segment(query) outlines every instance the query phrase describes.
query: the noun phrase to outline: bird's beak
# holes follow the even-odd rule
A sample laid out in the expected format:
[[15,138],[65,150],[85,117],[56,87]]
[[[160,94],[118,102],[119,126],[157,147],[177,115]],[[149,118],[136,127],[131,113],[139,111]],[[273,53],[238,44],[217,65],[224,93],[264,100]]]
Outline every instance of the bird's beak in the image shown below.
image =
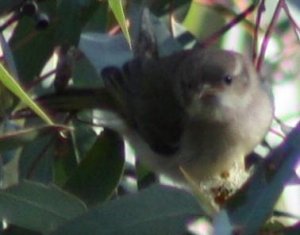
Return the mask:
[[204,84],[201,89],[200,94],[199,92],[198,98],[201,99],[205,97],[212,97],[217,95],[215,94],[218,94],[221,90],[221,88],[215,87],[214,87],[210,84]]

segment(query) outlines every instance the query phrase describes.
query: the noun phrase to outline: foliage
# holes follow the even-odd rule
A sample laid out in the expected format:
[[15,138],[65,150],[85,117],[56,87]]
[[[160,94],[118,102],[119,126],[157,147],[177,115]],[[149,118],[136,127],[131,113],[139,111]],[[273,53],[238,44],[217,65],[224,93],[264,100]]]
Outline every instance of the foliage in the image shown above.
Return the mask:
[[[42,0],[36,1],[0,0],[0,42],[3,54],[0,66],[1,93],[0,180],[0,211],[3,227],[2,234],[188,234],[188,229],[199,218],[214,229],[215,234],[256,234],[268,230],[269,234],[277,232],[284,234],[300,234],[299,224],[292,227],[264,225],[271,217],[276,203],[286,185],[292,180],[298,181],[294,171],[298,161],[300,136],[299,124],[288,136],[257,168],[246,184],[226,202],[221,211],[212,216],[199,199],[182,189],[157,184],[149,171],[137,165],[134,173],[125,158],[128,152],[119,136],[111,130],[102,130],[94,123],[100,113],[89,109],[99,103],[91,94],[85,94],[81,97],[65,97],[50,104],[65,113],[45,109],[47,114],[30,97],[67,92],[69,86],[80,88],[103,86],[101,70],[109,65],[121,66],[134,55],[140,29],[144,27],[142,19],[145,6],[149,7],[151,15],[150,19],[160,55],[165,55],[197,45],[211,46],[215,44],[221,48],[228,40],[242,51],[248,51],[259,72],[265,66],[280,67],[279,62],[270,63],[265,60],[270,39],[281,40],[274,32],[282,31],[287,34],[294,30],[298,34],[300,30],[289,7],[300,11],[297,1],[278,0],[272,1],[276,11],[270,14],[271,21],[265,25],[261,20],[269,10],[270,4],[266,1],[193,1],[189,0],[131,1],[111,0],[107,1],[89,0]],[[232,29],[239,27],[239,40],[233,42],[228,35]],[[31,112],[23,109],[25,103],[45,121],[46,125]],[[279,17],[282,12],[287,16],[283,20]],[[195,233],[204,234],[199,227]],[[281,26],[289,22],[289,28]],[[260,47],[259,40],[262,36],[263,42]]]

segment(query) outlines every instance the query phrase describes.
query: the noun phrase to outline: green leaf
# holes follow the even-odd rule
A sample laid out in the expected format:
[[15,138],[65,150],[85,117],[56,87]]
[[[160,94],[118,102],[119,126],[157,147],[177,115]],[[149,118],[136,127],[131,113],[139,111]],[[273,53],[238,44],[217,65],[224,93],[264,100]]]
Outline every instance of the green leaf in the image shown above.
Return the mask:
[[147,235],[186,234],[186,224],[197,216],[201,215],[202,211],[194,197],[190,194],[182,190],[165,186],[157,185],[149,188],[138,193],[130,195],[108,202],[69,222],[55,231],[50,235],[63,235],[70,234],[75,235],[80,234],[123,235]]
[[123,0],[108,0],[109,5],[113,12],[121,28],[126,39],[128,43],[130,48],[132,48],[131,38],[130,37],[129,33],[128,28],[126,25],[126,20],[125,15],[123,10],[122,1]]
[[214,33],[222,27],[223,27],[225,22],[224,17],[224,16],[217,12],[213,9],[210,7],[201,5],[201,4],[195,1],[193,1],[190,6],[188,13],[185,18],[183,24],[196,38],[205,38],[209,36],[213,33]]
[[90,205],[93,204],[102,202],[110,196],[116,188],[118,184],[123,171],[124,159],[124,148],[122,139],[115,133],[106,129],[98,138],[86,156],[81,162],[78,168],[66,183],[64,188],[73,193]]
[[21,81],[30,82],[40,74],[46,63],[54,52],[55,47],[63,45],[72,46],[76,47],[84,24],[89,20],[100,5],[97,0],[63,0],[59,1],[39,1],[38,4],[40,12],[47,14],[50,20],[50,24],[46,29],[40,30],[36,30],[36,21],[32,18],[26,16],[21,18],[18,23],[10,40],[10,45],[13,52],[16,65]]
[[6,71],[4,67],[0,63],[0,79],[4,86],[6,87],[14,94],[25,104],[30,108],[41,118],[47,123],[51,125],[54,125],[53,121],[47,115],[36,103],[32,100],[12,76]]
[[[60,132],[49,132],[48,135],[41,135],[34,138],[27,144],[22,148],[19,154],[18,167],[18,174],[20,179],[28,179],[33,180],[44,183],[49,183],[53,182],[54,174],[54,170],[53,172],[55,158],[57,155],[55,147],[55,144],[59,142]],[[25,125],[27,127],[37,126],[41,125],[41,120],[37,118],[31,118],[26,120]]]
[[[85,124],[79,121],[72,120],[72,126],[74,129],[74,131],[70,132],[63,138],[60,137],[55,147],[56,158],[55,159],[55,181],[57,185],[63,186],[77,168],[79,163],[84,157],[96,141],[97,135],[93,129],[93,127]],[[88,122],[92,123],[90,112],[93,111],[88,111],[77,114],[77,117]]]
[[170,0],[161,0],[159,1],[152,1],[151,4],[151,11],[155,13],[155,15],[161,16],[165,15],[169,15],[170,11],[175,12],[179,8],[189,6],[187,5],[191,4],[192,0],[173,0],[171,3]]
[[6,13],[10,10],[14,8],[12,7],[15,7],[21,3],[23,1],[21,0],[1,0],[0,3],[0,15],[4,13]]
[[49,27],[43,30],[35,30],[35,20],[32,18],[24,16],[19,20],[17,25],[12,36],[9,41],[9,44],[13,53],[14,58],[15,62],[21,82],[30,82],[39,76],[46,63],[51,56],[56,45],[55,42],[55,30],[57,26],[56,21],[52,22],[53,18],[57,19],[56,14],[56,1],[44,1],[38,3],[40,11],[47,14],[51,21],[50,22]]
[[74,62],[73,77],[74,86],[83,87],[93,87],[97,86],[99,87],[103,86],[102,81],[99,76],[96,69],[92,64],[85,56],[84,54],[83,54],[80,59]]
[[[90,32],[86,32],[81,35],[81,38],[79,46],[96,71],[101,72],[102,69],[108,66],[114,66],[121,67],[122,65],[133,57],[125,38],[123,34],[119,34],[112,37],[106,34]],[[95,51],[101,51],[101,53],[95,53]]]
[[77,47],[83,27],[88,21],[88,20],[92,18],[94,13],[99,9],[102,4],[95,0],[62,0],[57,2],[57,21],[55,27],[55,40],[58,45],[66,45],[73,46]]
[[85,212],[86,208],[84,204],[75,197],[64,192],[53,186],[48,186],[28,181],[23,182],[0,192],[0,215],[2,219],[9,223],[32,230],[42,232],[48,232],[56,228],[67,221]]
[[46,126],[31,128],[26,129],[7,133],[3,135],[0,136],[0,152],[10,150],[24,145],[32,142],[34,139],[39,138],[42,136],[51,134],[64,129],[66,128],[65,126],[55,125],[49,125],[51,126]]

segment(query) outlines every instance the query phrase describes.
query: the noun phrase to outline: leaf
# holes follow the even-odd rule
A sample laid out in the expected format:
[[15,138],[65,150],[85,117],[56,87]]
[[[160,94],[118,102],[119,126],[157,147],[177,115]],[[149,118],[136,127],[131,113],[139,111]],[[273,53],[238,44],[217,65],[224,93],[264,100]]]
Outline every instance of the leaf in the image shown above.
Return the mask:
[[210,7],[204,6],[195,1],[193,1],[190,6],[190,8],[183,22],[183,24],[188,30],[194,34],[196,38],[205,38],[215,32],[223,26],[225,21],[223,16],[212,9]]
[[130,48],[132,48],[131,38],[130,37],[127,25],[126,24],[126,19],[124,13],[122,4],[122,0],[108,0],[109,5],[113,12],[121,28],[126,39],[128,43]]
[[99,87],[103,86],[102,81],[99,76],[98,72],[94,66],[92,64],[85,56],[86,55],[82,55],[80,59],[76,60],[74,63],[73,74],[73,78],[74,86],[83,87],[93,87],[97,86]]
[[31,128],[29,128],[22,130],[11,132],[5,134],[0,136],[0,152],[9,150],[22,146],[31,142],[35,139],[45,135],[49,135],[50,133],[54,133],[58,131],[66,128],[65,126],[57,125],[49,125],[51,126],[46,126]]
[[166,186],[156,185],[135,194],[125,196],[119,199],[108,202],[69,222],[59,228],[50,235],[64,235],[68,234],[77,235],[81,234],[124,235],[148,235],[185,234],[187,223],[193,218],[202,214],[202,210],[195,199],[192,195],[182,190]]
[[283,143],[269,154],[266,159],[256,170],[256,171],[243,188],[236,194],[233,197],[226,206],[227,212],[233,227],[237,227],[243,230],[243,235],[257,234],[258,231],[272,213],[273,208],[285,186],[295,174],[294,170],[299,159],[300,149],[300,123],[296,126]]
[[95,0],[62,0],[57,2],[57,13],[58,21],[56,22],[55,29],[56,43],[60,45],[73,45],[77,46],[82,29],[84,25],[92,16],[94,12],[98,9],[100,4]]
[[[62,187],[78,167],[79,163],[84,157],[91,148],[96,141],[97,135],[93,129],[93,127],[85,124],[79,121],[72,120],[72,126],[74,129],[74,131],[68,133],[63,137],[58,137],[55,146],[55,167],[54,171],[55,177],[55,183]],[[88,111],[77,114],[77,117],[86,121],[90,121],[92,123],[92,119],[89,114],[89,113],[93,111]]]
[[19,20],[17,25],[12,36],[9,41],[9,45],[10,45],[21,82],[30,82],[40,74],[46,63],[51,56],[56,45],[55,42],[55,37],[56,21],[54,22],[52,21],[56,13],[56,1],[46,1],[42,2],[38,2],[39,10],[48,15],[50,22],[49,27],[43,30],[36,30],[35,26],[35,22],[33,18],[27,17],[23,17]]
[[90,205],[102,202],[108,198],[116,188],[118,184],[123,171],[124,159],[123,155],[124,151],[123,140],[115,133],[106,129],[98,138],[86,156],[81,162],[77,169],[65,184],[65,189],[73,193]]
[[[54,174],[53,169],[55,157],[56,156],[54,147],[55,141],[57,141],[59,134],[58,132],[50,132],[46,135],[41,135],[34,138],[23,147],[20,152],[18,158],[18,174],[20,179],[29,179],[44,183],[48,183],[53,182],[53,178]],[[25,126],[28,127],[37,126],[41,125],[41,120],[36,118],[26,119]]]
[[8,71],[14,76],[13,77],[18,80],[19,78],[14,60],[13,61],[13,56],[10,48],[7,42],[4,37],[2,32],[0,32],[0,42],[1,48],[3,52],[3,55],[5,63],[7,66]]
[[[132,53],[127,46],[126,41],[123,35],[119,34],[115,36],[109,36],[106,34],[97,33],[91,32],[82,34],[80,39],[79,48],[81,49],[99,74],[104,67],[109,66],[115,66],[120,67],[127,61],[132,58]],[[95,51],[101,51],[101,53],[95,53]]]
[[100,4],[95,0],[62,0],[60,1],[39,1],[38,4],[40,12],[47,14],[50,20],[50,24],[46,29],[40,30],[36,30],[36,23],[34,19],[29,17],[22,17],[18,22],[18,24],[10,40],[10,42],[21,81],[30,82],[36,77],[39,76],[46,63],[54,52],[55,47],[63,45],[70,46],[77,46],[82,29],[84,25],[98,8]]
[[181,7],[188,6],[193,1],[189,0],[173,0],[171,4],[169,0],[161,0],[159,1],[152,1],[151,4],[151,9],[155,14],[156,15],[161,16],[167,14],[168,14],[172,11],[173,12],[179,8]]
[[47,123],[51,125],[55,124],[53,122],[41,108],[31,99],[17,82],[10,75],[0,63],[0,79],[4,86],[6,87],[13,93],[25,104],[30,108],[41,118]]
[[6,13],[14,7],[18,5],[23,1],[21,0],[1,0],[0,3],[0,15],[4,13]]
[[9,223],[32,230],[42,232],[48,232],[53,229],[71,219],[85,212],[86,208],[83,203],[73,196],[64,192],[53,186],[48,186],[41,184],[28,181],[23,181],[23,182],[0,192],[0,215],[2,219]]

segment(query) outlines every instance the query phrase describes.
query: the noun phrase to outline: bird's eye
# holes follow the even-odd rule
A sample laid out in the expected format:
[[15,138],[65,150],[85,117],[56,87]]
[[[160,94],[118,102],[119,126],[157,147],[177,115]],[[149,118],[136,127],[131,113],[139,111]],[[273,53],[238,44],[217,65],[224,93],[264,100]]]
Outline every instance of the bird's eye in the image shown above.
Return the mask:
[[231,85],[233,81],[233,80],[232,76],[228,75],[225,75],[223,79],[226,85]]

